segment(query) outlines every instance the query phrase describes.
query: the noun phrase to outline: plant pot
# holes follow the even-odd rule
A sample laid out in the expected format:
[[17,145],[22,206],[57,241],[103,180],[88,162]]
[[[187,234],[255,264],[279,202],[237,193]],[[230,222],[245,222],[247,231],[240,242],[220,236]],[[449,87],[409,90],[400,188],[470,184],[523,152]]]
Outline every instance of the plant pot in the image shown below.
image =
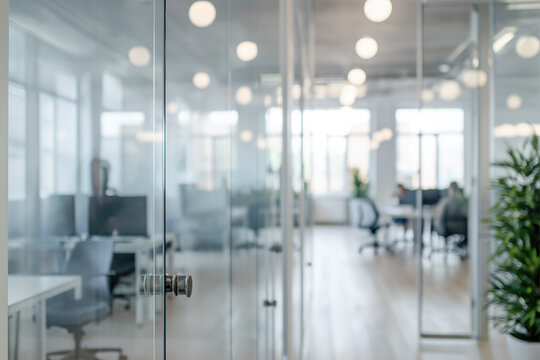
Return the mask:
[[536,360],[540,359],[540,342],[529,342],[521,340],[511,335],[507,334],[506,336],[509,355],[511,360]]

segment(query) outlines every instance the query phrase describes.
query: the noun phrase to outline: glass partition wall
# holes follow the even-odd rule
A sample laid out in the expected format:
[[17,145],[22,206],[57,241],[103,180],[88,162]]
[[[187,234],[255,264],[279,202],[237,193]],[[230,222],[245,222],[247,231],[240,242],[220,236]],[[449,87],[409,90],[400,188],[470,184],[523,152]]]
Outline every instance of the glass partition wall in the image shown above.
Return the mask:
[[492,67],[493,87],[493,160],[502,160],[507,146],[521,146],[527,138],[535,132],[538,134],[540,129],[540,120],[538,116],[538,97],[540,93],[538,82],[540,75],[540,59],[538,55],[540,28],[538,21],[540,14],[540,2],[536,1],[494,1],[491,21],[492,31],[493,69]]
[[14,0],[10,2],[9,31],[9,112],[8,267],[9,359],[59,359],[74,351],[73,358],[112,356],[116,358],[161,358],[163,354],[163,305],[158,298],[136,295],[137,278],[145,273],[161,274],[163,270],[163,258],[159,249],[176,247],[176,237],[164,236],[163,187],[161,150],[163,125],[162,100],[163,96],[162,51],[163,3],[159,1],[138,2]]
[[[310,156],[303,137],[303,112],[306,106],[310,74],[306,67],[310,7],[308,1],[254,2],[213,1],[83,2],[16,0],[11,3],[10,26],[9,147],[9,294],[15,293],[11,286],[28,286],[30,279],[65,280],[50,301],[10,309],[10,358],[45,358],[46,354],[60,350],[76,350],[72,340],[85,342],[110,352],[119,352],[131,359],[170,358],[193,359],[256,359],[301,358],[309,298],[305,296],[308,282],[310,203],[305,160]],[[138,287],[142,275],[163,273],[193,276],[191,299],[168,296],[141,296]],[[290,39],[293,45],[286,59],[280,57]],[[284,168],[290,169],[290,185],[284,187]],[[147,293],[165,285],[161,280],[155,280]],[[283,128],[285,113],[295,116]],[[290,238],[284,235],[283,226],[291,226]],[[292,125],[296,128],[288,144],[285,133],[291,134]],[[57,310],[64,304],[66,312],[62,317]],[[282,291],[289,278],[292,289]],[[290,76],[296,85],[283,81]],[[292,261],[286,269],[284,258]],[[291,203],[282,201],[290,195]]]
[[477,336],[479,325],[475,314],[482,313],[482,297],[472,290],[478,288],[474,274],[480,265],[477,210],[479,197],[475,187],[477,156],[480,147],[479,128],[483,113],[480,101],[482,95],[488,92],[487,52],[484,43],[489,31],[481,25],[487,16],[487,6],[445,4],[430,2],[419,4],[422,30],[419,43],[419,100],[421,105],[419,110],[402,110],[397,114],[398,148],[408,142],[415,158],[397,172],[409,173],[412,185],[423,189],[416,197],[418,215],[416,223],[417,244],[419,251],[419,329],[421,337],[448,338],[468,338]]

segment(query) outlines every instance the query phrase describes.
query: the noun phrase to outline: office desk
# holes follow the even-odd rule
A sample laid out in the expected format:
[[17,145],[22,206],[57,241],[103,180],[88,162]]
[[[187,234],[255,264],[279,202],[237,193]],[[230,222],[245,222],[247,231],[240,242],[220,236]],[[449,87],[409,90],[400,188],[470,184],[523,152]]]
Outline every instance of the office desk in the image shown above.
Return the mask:
[[[133,290],[136,294],[135,303],[135,315],[137,325],[142,325],[145,319],[145,313],[144,309],[146,306],[148,313],[148,318],[151,319],[155,310],[151,298],[145,297],[139,295],[136,286],[136,282],[147,272],[154,272],[154,267],[152,261],[152,252],[162,254],[161,248],[163,244],[163,236],[158,234],[151,238],[142,236],[92,236],[92,239],[112,240],[114,244],[114,253],[119,254],[133,254],[135,259],[135,282]],[[165,237],[165,246],[169,245],[169,249],[167,252],[167,268],[170,273],[174,270],[174,251],[176,244],[176,235],[168,232]],[[66,260],[78,241],[82,240],[77,237],[63,238],[57,240],[55,246],[60,246],[65,252]],[[8,245],[10,249],[29,247],[30,249],[38,245],[30,242],[26,239],[14,239],[9,241]],[[161,265],[156,267],[160,272],[163,267]]]
[[38,351],[41,360],[46,360],[46,301],[50,298],[71,290],[75,290],[75,298],[81,299],[81,280],[80,276],[53,275],[8,275],[8,315],[12,315],[16,314],[22,310],[37,304],[39,309],[37,320],[40,334],[38,344]]
[[[394,219],[404,218],[413,222],[413,227],[414,239],[421,239],[423,231],[419,234],[417,234],[417,229],[416,222],[418,219],[417,211],[414,207],[406,205],[408,206],[392,206],[383,208],[380,214],[381,218],[385,219],[386,221]],[[432,206],[424,206],[422,210],[422,219],[429,227],[429,234],[430,238],[433,226],[432,221],[433,223],[434,212]],[[385,235],[385,239],[388,244],[388,230],[386,230]]]

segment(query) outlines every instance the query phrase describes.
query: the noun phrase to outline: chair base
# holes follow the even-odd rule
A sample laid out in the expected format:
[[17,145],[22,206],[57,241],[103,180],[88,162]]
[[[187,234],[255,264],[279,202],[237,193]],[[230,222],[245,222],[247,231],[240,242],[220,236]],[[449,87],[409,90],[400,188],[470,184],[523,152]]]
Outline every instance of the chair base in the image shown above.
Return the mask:
[[100,360],[95,354],[104,353],[109,353],[113,352],[118,353],[118,360],[125,360],[129,359],[122,353],[122,349],[118,348],[96,348],[94,349],[81,349],[77,352],[70,350],[51,352],[47,354],[47,360]]
[[441,253],[445,255],[445,258],[449,254],[453,253],[459,256],[460,260],[463,261],[468,258],[468,251],[466,245],[462,247],[458,245],[466,240],[463,236],[458,236],[459,241],[455,242],[451,242],[450,239],[451,235],[447,237],[443,237],[444,241],[444,246],[436,248],[432,247],[427,259],[431,259],[433,255],[437,253]]

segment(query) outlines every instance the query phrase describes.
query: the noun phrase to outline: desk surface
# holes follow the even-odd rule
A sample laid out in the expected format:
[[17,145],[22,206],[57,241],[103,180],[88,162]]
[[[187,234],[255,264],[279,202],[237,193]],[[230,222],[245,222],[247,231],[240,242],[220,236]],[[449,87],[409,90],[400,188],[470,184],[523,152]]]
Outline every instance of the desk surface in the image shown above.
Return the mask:
[[[393,206],[389,207],[382,208],[381,215],[386,216],[398,218],[405,218],[412,219],[417,217],[417,212],[415,208],[411,206]],[[422,212],[424,218],[429,218],[433,216],[433,211],[432,207],[424,207]]]
[[77,298],[80,298],[81,282],[80,276],[64,275],[8,275],[8,312],[11,314],[38,302],[43,301],[67,291],[71,290],[75,290]]

